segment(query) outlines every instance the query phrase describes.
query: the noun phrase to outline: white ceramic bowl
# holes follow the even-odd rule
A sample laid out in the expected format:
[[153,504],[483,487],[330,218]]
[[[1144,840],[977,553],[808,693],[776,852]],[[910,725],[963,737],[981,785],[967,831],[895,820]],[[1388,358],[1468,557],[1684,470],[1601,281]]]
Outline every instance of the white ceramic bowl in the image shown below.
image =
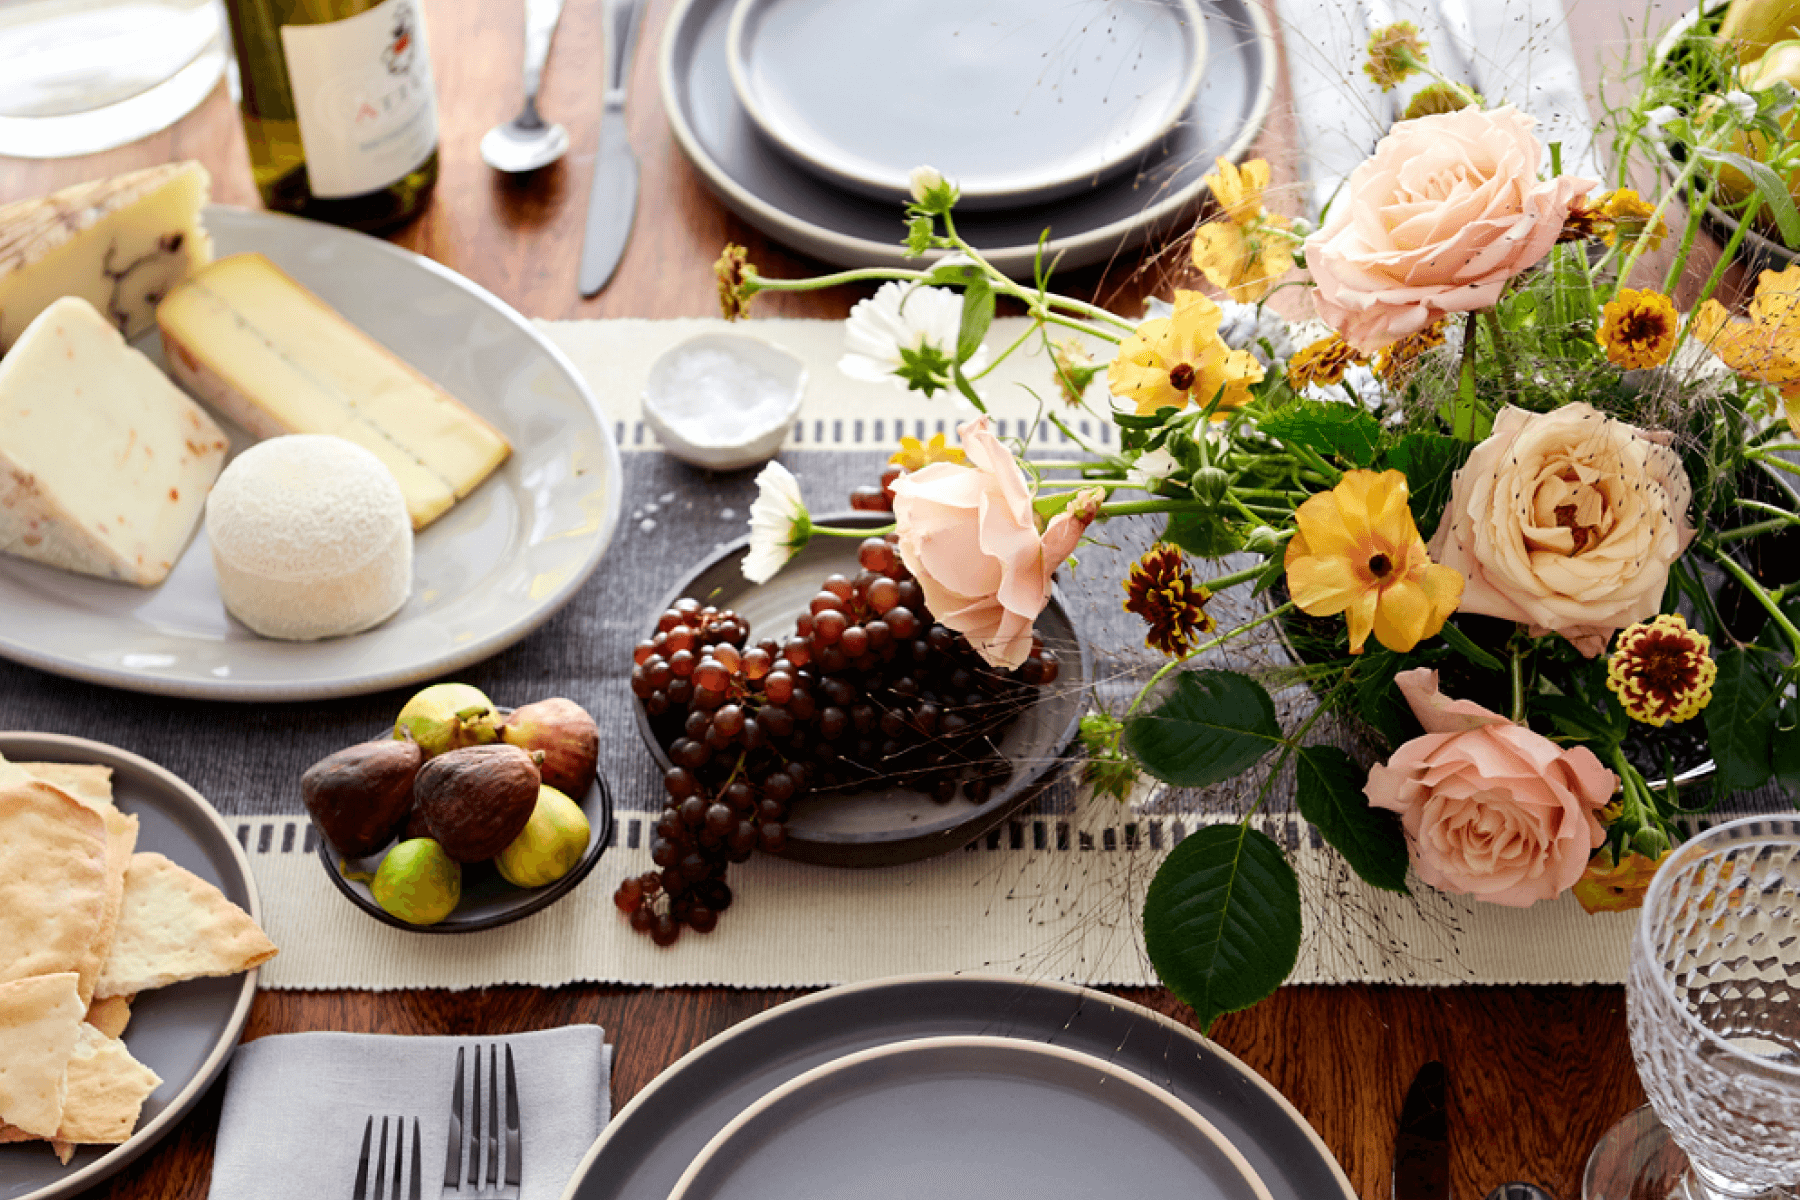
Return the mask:
[[798,415],[807,382],[806,366],[792,354],[757,337],[732,333],[705,333],[686,340],[668,349],[652,364],[642,395],[643,415],[667,452],[696,466],[714,470],[736,470],[768,460],[778,452]]

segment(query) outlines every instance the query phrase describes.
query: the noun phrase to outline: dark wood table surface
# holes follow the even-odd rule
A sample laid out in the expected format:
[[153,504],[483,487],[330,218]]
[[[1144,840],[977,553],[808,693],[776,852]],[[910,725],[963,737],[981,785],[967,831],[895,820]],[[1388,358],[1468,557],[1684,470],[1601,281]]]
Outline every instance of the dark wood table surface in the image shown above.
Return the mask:
[[[1435,1057],[1449,1066],[1454,1196],[1476,1200],[1505,1180],[1534,1180],[1561,1200],[1577,1198],[1587,1151],[1611,1124],[1644,1099],[1629,1053],[1621,987],[1288,987],[1255,1008],[1220,1020],[1214,1037],[1291,1099],[1336,1154],[1360,1197],[1387,1197],[1397,1114],[1413,1072]],[[571,0],[562,18],[543,94],[543,111],[569,126],[575,148],[564,161],[523,182],[496,176],[478,159],[478,136],[517,108],[522,6],[497,0],[425,0],[440,101],[442,175],[426,213],[393,240],[460,271],[532,317],[702,317],[718,311],[711,265],[726,241],[744,243],[766,275],[815,273],[821,265],[771,243],[726,211],[682,158],[664,123],[656,79],[656,45],[672,0],[652,0],[633,71],[629,122],[643,177],[635,230],[616,278],[598,298],[582,301],[574,285],[604,70],[599,0]],[[682,1054],[735,1023],[795,996],[796,992],[573,986],[550,990],[509,987],[460,992],[264,992],[257,998],[246,1036],[319,1029],[416,1034],[498,1034],[580,1022],[600,1022],[617,1044],[612,1098],[619,1107]],[[106,154],[55,161],[0,160],[0,202],[35,196],[65,184],[175,159],[198,158],[211,169],[216,202],[256,206],[238,114],[222,86],[195,112],[163,133]],[[217,1086],[181,1128],[105,1188],[116,1197],[201,1198],[207,1194],[220,1090]],[[1060,278],[1059,289],[1131,311],[1143,294],[1180,282],[1185,253],[1164,247]],[[1570,16],[1590,79],[1600,51],[1619,57],[1622,17],[1643,13],[1636,0],[1582,0]],[[840,318],[863,292],[847,290],[758,299],[756,314]],[[1290,131],[1282,96],[1259,148],[1286,178]],[[1163,991],[1122,991],[1126,998],[1186,1020],[1186,1011]]]

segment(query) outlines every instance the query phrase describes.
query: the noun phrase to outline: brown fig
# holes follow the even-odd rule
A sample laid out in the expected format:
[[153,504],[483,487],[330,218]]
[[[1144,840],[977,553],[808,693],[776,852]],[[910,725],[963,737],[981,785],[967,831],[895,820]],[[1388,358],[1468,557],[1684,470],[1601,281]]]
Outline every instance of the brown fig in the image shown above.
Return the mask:
[[452,750],[429,759],[418,772],[413,789],[414,802],[432,836],[452,859],[465,863],[487,860],[498,854],[526,827],[536,803],[541,777],[531,754],[505,743]]
[[363,857],[385,845],[409,815],[415,778],[425,758],[422,748],[410,740],[380,740],[352,746],[318,761],[304,773],[300,782],[304,803],[323,836],[345,857]]
[[543,752],[540,768],[543,784],[572,797],[583,796],[593,784],[597,767],[599,742],[597,725],[588,712],[572,701],[564,698],[550,698],[520,707],[507,716],[500,727],[501,738],[507,743],[531,752]]

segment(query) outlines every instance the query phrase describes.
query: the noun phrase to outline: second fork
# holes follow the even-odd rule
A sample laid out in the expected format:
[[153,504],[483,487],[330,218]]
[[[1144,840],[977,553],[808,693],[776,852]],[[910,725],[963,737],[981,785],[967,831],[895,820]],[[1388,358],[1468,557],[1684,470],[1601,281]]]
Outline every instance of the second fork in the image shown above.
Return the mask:
[[[521,1163],[519,1106],[515,1071],[510,1045],[504,1045],[505,1075],[503,1091],[499,1075],[499,1046],[485,1046],[487,1058],[485,1116],[483,1090],[483,1047],[474,1048],[473,1081],[468,1121],[464,1120],[466,1048],[459,1047],[451,1106],[444,1181],[444,1192],[486,1200],[517,1200],[520,1191]],[[504,1129],[500,1122],[504,1106]],[[463,1166],[466,1148],[466,1177]]]

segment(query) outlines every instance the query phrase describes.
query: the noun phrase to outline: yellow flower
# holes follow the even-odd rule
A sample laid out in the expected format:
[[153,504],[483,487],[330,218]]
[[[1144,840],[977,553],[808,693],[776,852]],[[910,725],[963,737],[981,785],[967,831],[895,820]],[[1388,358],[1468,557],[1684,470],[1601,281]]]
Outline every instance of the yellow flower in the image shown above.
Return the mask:
[[1382,350],[1375,357],[1373,369],[1382,382],[1390,388],[1398,390],[1405,387],[1417,373],[1423,354],[1445,342],[1445,330],[1450,318],[1445,317],[1414,333],[1405,335]]
[[748,260],[745,246],[728,243],[714,266],[722,315],[730,322],[747,316],[751,300],[758,289],[756,282],[757,270]]
[[1308,345],[1290,358],[1287,370],[1288,384],[1297,392],[1311,385],[1328,387],[1340,383],[1349,366],[1368,362],[1367,357],[1348,344],[1341,335],[1334,332]]
[[1624,288],[1603,307],[1603,324],[1596,334],[1596,340],[1604,348],[1609,362],[1624,369],[1644,369],[1660,366],[1668,359],[1676,342],[1679,329],[1679,319],[1673,304],[1667,297],[1654,291]]
[[1784,401],[1789,425],[1800,436],[1800,263],[1779,272],[1763,271],[1748,310],[1749,321],[1732,320],[1719,302],[1710,299],[1692,316],[1693,333],[1733,370],[1750,379],[1777,387]]
[[1266,296],[1278,280],[1294,268],[1294,241],[1284,232],[1292,226],[1288,218],[1265,211],[1262,198],[1269,180],[1269,167],[1265,160],[1249,160],[1240,168],[1219,157],[1215,172],[1204,177],[1222,211],[1222,216],[1197,228],[1191,247],[1192,261],[1211,283],[1240,303],[1255,303]]
[[1416,73],[1428,60],[1428,51],[1417,26],[1411,22],[1401,21],[1376,30],[1371,35],[1367,45],[1369,60],[1364,66],[1365,73],[1385,92]]
[[1230,350],[1217,333],[1222,317],[1219,307],[1197,291],[1177,290],[1172,317],[1146,320],[1123,342],[1108,369],[1108,387],[1113,395],[1134,400],[1138,415],[1151,415],[1163,408],[1184,408],[1192,399],[1206,405],[1219,395],[1217,420],[1225,410],[1243,407],[1251,398],[1249,387],[1263,379],[1263,366],[1248,352]]
[[1610,849],[1603,846],[1590,860],[1583,875],[1571,889],[1585,911],[1589,913],[1630,911],[1642,906],[1653,876],[1667,852],[1655,861],[1632,850],[1621,861],[1614,863]]
[[1408,488],[1403,472],[1351,470],[1332,491],[1311,497],[1296,512],[1296,531],[1286,548],[1285,565],[1290,594],[1299,609],[1317,617],[1346,612],[1352,653],[1360,653],[1371,631],[1387,649],[1404,653],[1440,631],[1460,600],[1465,581],[1458,571],[1432,563],[1408,507]]
[[966,466],[966,454],[960,446],[947,445],[945,433],[939,432],[932,435],[928,442],[922,442],[917,438],[906,436],[900,437],[900,449],[890,456],[889,462],[900,466],[908,472],[916,471],[934,463],[943,462]]
[[1649,622],[1635,624],[1622,631],[1608,663],[1607,684],[1631,718],[1656,727],[1689,720],[1709,704],[1718,666],[1709,656],[1710,640],[1705,634],[1690,629],[1680,614],[1660,614]]
[[[1621,237],[1631,242],[1645,235],[1649,220],[1655,213],[1654,207],[1641,199],[1635,189],[1621,188],[1609,193],[1599,205],[1596,211],[1613,224],[1604,233],[1606,244],[1615,245]],[[1667,222],[1659,218],[1656,227],[1648,233],[1646,249],[1656,250],[1669,232]]]

